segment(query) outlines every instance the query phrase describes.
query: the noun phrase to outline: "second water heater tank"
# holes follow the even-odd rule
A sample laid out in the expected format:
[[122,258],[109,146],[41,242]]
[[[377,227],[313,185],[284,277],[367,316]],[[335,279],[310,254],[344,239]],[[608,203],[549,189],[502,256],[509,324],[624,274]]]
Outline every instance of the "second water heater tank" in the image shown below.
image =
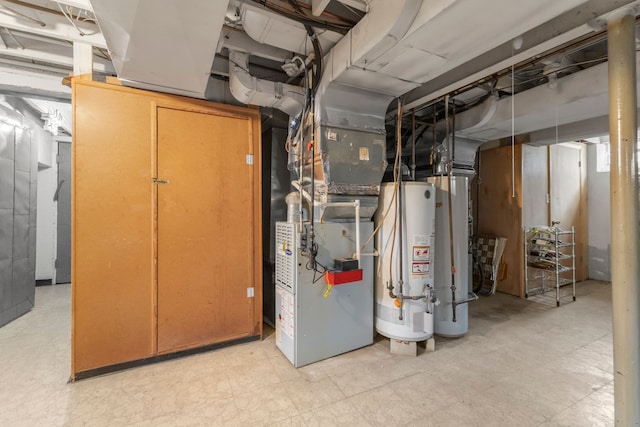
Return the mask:
[[[468,252],[469,238],[468,213],[468,178],[463,176],[434,176],[427,180],[436,186],[436,209],[435,282],[436,296],[441,303],[434,308],[434,330],[435,334],[447,337],[460,337],[468,332],[468,303],[456,305],[456,322],[453,321],[453,297],[457,301],[467,300],[470,287],[470,258]],[[450,232],[449,191],[452,203],[451,217],[453,228],[453,245],[455,273],[455,293],[452,293],[451,284],[452,280],[451,243]]]

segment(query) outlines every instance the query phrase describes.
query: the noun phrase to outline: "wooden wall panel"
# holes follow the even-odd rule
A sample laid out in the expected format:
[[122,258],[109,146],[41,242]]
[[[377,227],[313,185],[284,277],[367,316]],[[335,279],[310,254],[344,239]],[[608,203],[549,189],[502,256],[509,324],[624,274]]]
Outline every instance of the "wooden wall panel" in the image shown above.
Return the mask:
[[73,91],[74,108],[72,242],[73,326],[73,371],[78,372],[111,364],[148,357],[154,352],[153,256],[152,138],[150,105],[147,98],[133,93],[117,92],[104,88],[74,84]]
[[[261,335],[262,331],[261,206],[260,116],[258,109],[228,106],[73,78],[74,139],[72,285],[72,379],[78,373],[173,351],[241,337]],[[174,237],[167,234],[168,245],[181,229],[192,228],[188,239],[176,240],[176,250],[166,258],[170,264],[181,251],[182,264],[174,273],[173,283],[178,290],[189,293],[195,306],[187,305],[188,311],[181,314],[184,319],[197,312],[202,320],[211,314],[206,307],[213,297],[224,307],[221,317],[211,317],[205,326],[193,323],[183,331],[186,338],[158,349],[158,276],[158,224],[156,176],[158,110],[176,112],[167,119],[176,125],[166,158],[181,166],[181,175],[175,178],[175,184],[185,180],[189,183],[183,190],[192,200],[202,194],[216,203],[212,211],[196,202],[174,218],[181,222],[173,224]],[[186,282],[205,284],[212,275],[225,278],[215,291],[204,295],[193,290]],[[197,155],[188,144],[202,144],[204,140],[217,142],[221,150]],[[183,244],[189,239],[202,242],[209,238],[217,244],[213,255],[199,250],[202,246]],[[204,126],[196,126],[202,116],[214,121]],[[211,236],[209,224],[217,221],[216,236]],[[247,297],[247,287],[255,287],[255,297]],[[246,155],[254,153],[253,165],[247,165]],[[164,308],[169,309],[177,302],[168,299]],[[213,211],[225,213],[216,217]]]
[[[478,235],[491,235],[507,237],[508,239],[503,256],[503,261],[506,266],[506,278],[498,283],[498,290],[509,294],[523,296],[523,239],[521,229],[522,207],[522,168],[522,146],[517,144],[514,148],[515,175],[512,177],[512,150],[510,146],[497,148],[480,152],[479,189],[478,219]],[[515,184],[515,197],[512,197],[512,192]]]
[[[561,220],[561,228],[576,227],[576,280],[585,280],[588,274],[587,255],[586,175],[583,149],[559,145],[548,147],[531,147],[524,145],[515,145],[515,199],[512,195],[511,157],[511,147],[507,146],[481,151],[479,176],[480,186],[478,205],[479,213],[477,218],[479,235],[488,234],[508,237],[508,242],[502,259],[507,267],[507,277],[497,285],[499,291],[519,296],[524,296],[523,226],[540,225],[551,225],[551,220]],[[547,191],[550,196],[550,205],[545,202]]]

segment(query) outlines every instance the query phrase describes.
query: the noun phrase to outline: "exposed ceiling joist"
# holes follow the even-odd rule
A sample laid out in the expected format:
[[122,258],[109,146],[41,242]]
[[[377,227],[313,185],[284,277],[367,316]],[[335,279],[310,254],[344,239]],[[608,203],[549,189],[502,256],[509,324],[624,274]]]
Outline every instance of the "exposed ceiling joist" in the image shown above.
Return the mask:
[[[0,49],[0,57],[5,57],[25,59],[56,65],[71,69],[73,68],[73,58],[69,56],[48,52],[26,48],[22,49]],[[94,71],[107,74],[113,74],[116,72],[108,61],[94,61],[93,66]]]
[[324,11],[328,4],[329,4],[330,0],[312,0],[312,14],[315,16],[320,16]]
[[346,6],[353,8],[362,12],[367,12],[368,10],[368,4],[367,0],[338,0],[338,1]]
[[15,30],[11,32],[11,37],[24,38],[37,41],[58,45],[62,46],[71,47],[74,43],[69,41],[47,37],[32,33],[21,31]]
[[67,6],[75,7],[75,8],[93,11],[92,7],[89,0],[54,0],[56,3]]
[[[0,8],[0,27],[4,27],[12,29],[58,39],[87,43],[100,48],[108,48],[98,26],[91,22],[79,20],[75,21],[73,25],[66,19],[62,16],[44,12],[17,5],[11,5],[10,10],[5,8]],[[16,14],[10,11],[13,10],[18,11],[21,15]],[[45,23],[44,27],[37,22]],[[25,16],[32,17],[33,19],[24,18]],[[79,28],[84,35],[80,35]]]
[[21,96],[31,96],[45,99],[69,101],[71,98],[71,89],[63,85],[61,76],[42,72],[21,70],[14,67],[0,64],[0,92],[7,94],[13,94]]

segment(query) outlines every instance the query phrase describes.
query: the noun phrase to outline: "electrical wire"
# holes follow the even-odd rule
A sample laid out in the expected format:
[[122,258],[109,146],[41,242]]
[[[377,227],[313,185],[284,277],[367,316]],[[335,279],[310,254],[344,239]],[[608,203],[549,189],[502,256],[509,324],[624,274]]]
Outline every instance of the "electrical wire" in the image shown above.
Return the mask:
[[[70,23],[78,32],[80,36],[84,36],[87,34],[78,28],[75,22],[64,10],[61,4],[57,2],[56,3],[63,14],[64,16]],[[71,14],[71,10],[69,10],[69,14]]]
[[[396,155],[394,163],[394,169],[393,173],[394,183],[394,194],[392,199],[395,207],[395,214],[393,223],[389,265],[389,276],[390,284],[393,283],[393,263],[398,224],[398,201],[397,192],[402,190],[399,184],[400,174],[402,173],[401,168],[402,163],[401,160],[402,147],[401,132],[397,125],[397,131],[396,135],[397,139],[396,148]],[[400,124],[403,113],[403,105],[398,98],[398,124]],[[402,268],[402,260],[400,260],[400,268]],[[391,284],[389,289],[391,292]]]
[[[305,23],[304,26],[311,41],[314,49],[315,58],[314,59],[316,66],[313,78],[310,94],[311,97],[315,96],[323,73],[323,53],[316,32],[310,25]],[[304,15],[304,13],[298,4],[293,0],[288,0],[289,4],[300,14]]]

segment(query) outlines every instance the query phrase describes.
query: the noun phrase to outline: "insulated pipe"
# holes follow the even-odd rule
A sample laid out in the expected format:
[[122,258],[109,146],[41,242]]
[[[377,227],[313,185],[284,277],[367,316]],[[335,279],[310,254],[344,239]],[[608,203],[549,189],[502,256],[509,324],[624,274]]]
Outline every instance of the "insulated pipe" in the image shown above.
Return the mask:
[[303,108],[304,98],[304,89],[298,86],[290,85],[256,78],[249,73],[249,54],[233,51],[229,51],[229,87],[232,94],[237,100],[245,104],[251,104],[260,106],[277,108],[291,116],[297,116]]
[[614,18],[608,24],[609,108],[611,157],[610,182],[611,206],[611,262],[613,319],[615,425],[640,425],[640,237],[638,220],[639,202],[637,144],[635,34],[635,18],[631,11],[626,16]]
[[[355,213],[356,235],[356,251],[353,258],[358,260],[358,268],[360,268],[361,250],[360,243],[361,239],[360,230],[360,201],[361,200],[357,199],[352,202],[331,202],[323,203],[323,206],[342,207],[340,206],[349,207],[354,207]],[[369,253],[365,255],[370,255]]]

